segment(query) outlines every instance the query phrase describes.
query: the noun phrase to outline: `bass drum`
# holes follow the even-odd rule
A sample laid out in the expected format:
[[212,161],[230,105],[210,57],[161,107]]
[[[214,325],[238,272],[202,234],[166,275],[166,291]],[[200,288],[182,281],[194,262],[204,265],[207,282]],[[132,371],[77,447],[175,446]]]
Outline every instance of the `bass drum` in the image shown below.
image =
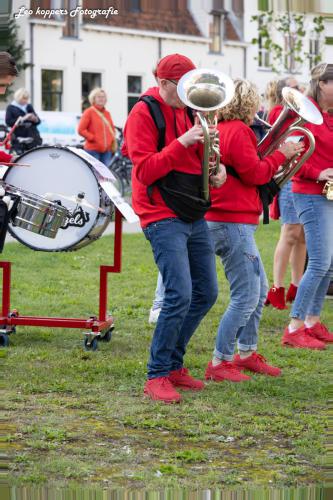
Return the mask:
[[114,206],[110,199],[99,185],[93,166],[93,164],[101,164],[85,151],[73,148],[46,146],[33,149],[25,153],[16,159],[16,163],[25,163],[31,165],[27,167],[13,167],[6,172],[3,181],[18,188],[38,195],[42,198],[55,202],[65,207],[69,213],[54,239],[48,238],[9,223],[9,231],[13,237],[23,244],[34,250],[52,252],[77,250],[91,243],[101,236],[111,220]]

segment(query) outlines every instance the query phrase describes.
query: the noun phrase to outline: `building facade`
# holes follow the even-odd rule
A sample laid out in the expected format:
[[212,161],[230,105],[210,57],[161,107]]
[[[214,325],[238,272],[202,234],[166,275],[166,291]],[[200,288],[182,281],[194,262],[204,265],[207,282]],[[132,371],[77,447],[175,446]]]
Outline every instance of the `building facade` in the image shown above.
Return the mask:
[[[276,76],[269,68],[269,55],[265,54],[264,48],[250,42],[258,36],[258,23],[250,19],[261,9],[279,9],[281,1],[233,0],[115,0],[111,4],[110,0],[13,0],[11,8],[19,28],[19,36],[24,40],[26,48],[26,62],[31,65],[17,81],[16,86],[27,87],[36,110],[70,112],[80,114],[87,104],[87,96],[92,88],[102,86],[108,94],[108,106],[117,125],[122,126],[131,108],[143,90],[155,84],[152,71],[159,58],[174,52],[179,52],[191,58],[198,67],[216,68],[233,77],[244,77],[252,79],[262,91],[267,81]],[[311,26],[311,22],[316,13],[325,16],[325,31],[315,49],[322,51],[323,60],[333,61],[333,15],[330,16],[331,0],[317,2],[308,1],[307,26]],[[304,64],[298,69],[300,81],[306,81],[309,73],[309,64]]]

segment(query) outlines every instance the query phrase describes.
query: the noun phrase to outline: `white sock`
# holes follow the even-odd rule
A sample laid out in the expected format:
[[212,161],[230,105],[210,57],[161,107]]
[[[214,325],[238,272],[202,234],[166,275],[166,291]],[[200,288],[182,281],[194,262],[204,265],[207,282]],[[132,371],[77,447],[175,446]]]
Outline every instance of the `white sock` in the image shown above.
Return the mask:
[[222,361],[221,359],[214,356],[212,360],[212,365],[215,366],[219,365]]
[[246,351],[239,350],[239,354],[241,359],[245,359],[249,357],[255,352],[254,350],[250,350]]
[[290,324],[288,327],[289,333],[293,333],[299,329],[295,327],[292,327]]
[[314,326],[315,323],[313,323],[311,324],[306,321],[305,322],[305,327],[308,328],[312,328],[310,327]]

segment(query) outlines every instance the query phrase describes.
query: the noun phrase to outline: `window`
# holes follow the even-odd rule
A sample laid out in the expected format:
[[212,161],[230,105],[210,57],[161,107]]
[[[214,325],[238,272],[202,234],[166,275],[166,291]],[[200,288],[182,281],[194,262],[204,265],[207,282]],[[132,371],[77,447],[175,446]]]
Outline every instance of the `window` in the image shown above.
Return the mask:
[[130,12],[140,12],[141,10],[141,1],[139,0],[125,0],[125,9]]
[[0,15],[8,16],[11,12],[11,0],[2,0],[0,6]]
[[[51,0],[50,5],[50,9],[56,11],[65,8],[64,1],[65,0]],[[60,14],[54,14],[52,18],[57,21],[64,21],[64,17],[63,15],[59,13]]]
[[309,65],[310,69],[315,66],[318,62],[319,61],[320,49],[320,40],[317,38],[310,38],[309,41]]
[[290,35],[286,35],[285,38],[285,49],[284,64],[285,70],[289,72],[290,73],[294,73],[300,70],[300,65],[301,66],[300,62],[296,60],[295,55],[296,51],[295,48],[297,41],[297,35],[293,33]]
[[210,35],[211,39],[210,48],[210,52],[217,53],[221,53],[221,40],[222,36],[221,19],[221,14],[213,14],[213,19],[210,25]]
[[269,50],[267,49],[265,45],[267,40],[267,38],[260,35],[261,29],[260,20],[259,22],[258,31],[259,35],[258,40],[258,67],[261,68],[270,68],[271,61],[270,54]]
[[128,113],[130,112],[135,103],[136,103],[142,92],[142,77],[140,76],[136,76],[128,75],[127,82],[128,80]]
[[42,110],[47,111],[62,111],[62,103],[63,81],[63,72],[59,70],[42,70]]
[[94,88],[101,87],[101,74],[99,73],[93,73],[83,72],[82,75],[82,92],[81,90],[82,98],[82,111],[83,111],[88,107],[90,106],[88,99],[89,94]]
[[[63,37],[65,37],[78,38],[79,34],[79,14],[74,15],[76,16],[70,16],[69,14],[65,16],[65,25],[63,29]],[[71,10],[75,10],[78,4],[77,0],[65,0],[65,8],[70,12]]]

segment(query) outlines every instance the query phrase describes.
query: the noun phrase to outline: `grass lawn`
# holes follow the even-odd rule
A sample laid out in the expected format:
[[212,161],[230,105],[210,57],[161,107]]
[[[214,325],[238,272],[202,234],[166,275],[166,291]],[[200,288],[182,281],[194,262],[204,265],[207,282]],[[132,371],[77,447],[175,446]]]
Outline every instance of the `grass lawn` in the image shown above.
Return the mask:
[[[142,395],[148,351],[153,330],[147,321],[157,276],[149,245],[141,234],[123,236],[123,273],[110,275],[109,308],[117,322],[111,343],[100,343],[97,352],[84,352],[81,331],[27,327],[18,327],[9,348],[0,350],[3,391],[2,396],[6,449],[9,456],[9,476],[12,483],[45,483],[60,485],[74,483],[133,488],[163,488],[175,485],[191,488],[279,486],[317,484],[323,481],[324,473],[329,367],[331,348],[323,352],[281,348],[281,333],[288,320],[288,312],[265,308],[260,330],[260,352],[283,369],[283,376],[277,379],[256,375],[250,382],[237,385],[229,382],[207,384],[205,391],[198,393],[183,393],[183,404],[171,406],[147,401]],[[12,260],[12,306],[25,315],[88,317],[98,312],[99,264],[111,264],[113,252],[112,236],[108,236],[80,251],[68,254],[36,253],[16,243],[6,245],[2,260]],[[201,377],[212,352],[218,323],[228,300],[228,287],[219,262],[218,267],[220,292],[219,299],[194,336],[188,350],[186,364],[196,376]],[[268,274],[271,279],[272,257],[280,226],[272,223],[259,229],[257,239]],[[326,300],[323,319],[333,328],[333,312],[332,301]]]

